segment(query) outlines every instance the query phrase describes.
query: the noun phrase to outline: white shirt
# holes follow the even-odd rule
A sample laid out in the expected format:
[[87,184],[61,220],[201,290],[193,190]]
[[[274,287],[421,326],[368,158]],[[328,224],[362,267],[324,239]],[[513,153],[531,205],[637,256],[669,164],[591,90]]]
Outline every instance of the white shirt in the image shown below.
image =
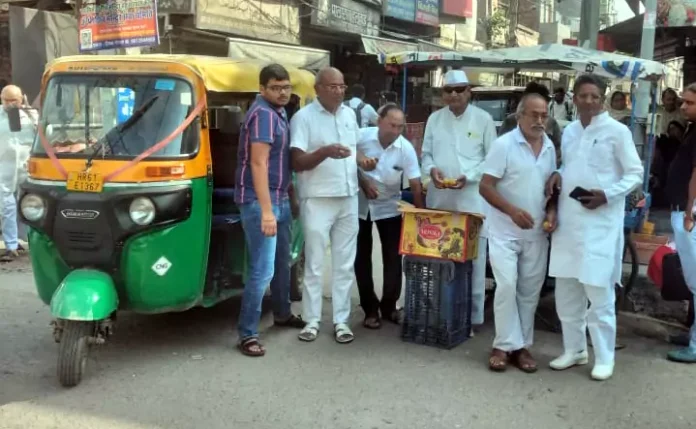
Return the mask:
[[23,130],[16,132],[11,132],[9,125],[9,118],[5,110],[0,107],[0,192],[7,193],[13,193],[17,190],[17,185],[22,183],[26,179],[27,173],[27,169],[26,165],[28,160],[30,151],[36,134],[36,118],[34,117],[35,111],[30,110],[28,115],[24,110],[20,110],[20,119]]
[[446,178],[457,178],[463,175],[467,177],[467,183],[462,190],[445,189],[437,189],[431,181],[427,188],[426,204],[428,208],[481,214],[485,215],[485,205],[479,193],[479,183],[482,176],[484,162],[490,146],[497,137],[497,133],[493,119],[485,110],[469,104],[463,114],[456,118],[449,108],[445,107],[431,114],[427,120],[422,149],[422,174],[429,177],[432,168],[438,168]]
[[552,117],[557,121],[568,122],[568,114],[572,115],[572,103],[566,99],[560,104],[553,98],[549,103],[549,112]]
[[291,119],[291,148],[296,148],[308,153],[314,152],[321,147],[337,143],[349,147],[352,155],[344,159],[336,159],[328,158],[312,170],[297,173],[298,198],[330,197],[343,197],[356,196],[358,189],[356,151],[360,133],[353,110],[341,103],[335,114],[327,111],[317,99],[298,111]]
[[377,124],[378,115],[375,109],[368,103],[361,99],[357,97],[353,97],[348,103],[351,108],[356,109],[362,102],[366,105],[360,110],[361,118],[361,122],[360,127],[363,128],[369,127]]
[[359,218],[366,221],[368,212],[371,220],[375,221],[400,216],[397,205],[401,198],[402,175],[411,180],[420,178],[420,169],[416,152],[411,143],[401,135],[394,142],[385,149],[379,141],[377,127],[361,129],[361,137],[357,148],[367,157],[379,159],[375,170],[363,173],[374,182],[379,196],[374,200],[368,200],[361,189],[359,196]]
[[534,155],[531,145],[527,142],[519,127],[503,135],[494,142],[487,156],[483,173],[500,179],[495,187],[504,199],[511,204],[531,214],[534,219],[534,229],[524,230],[517,226],[508,215],[491,206],[489,210],[487,221],[489,235],[501,238],[531,240],[544,238],[543,223],[545,216],[545,185],[547,180],[556,169],[556,153],[552,142],[544,132],[542,148],[538,156]]
[[[584,284],[601,287],[612,287],[621,280],[625,197],[643,182],[643,167],[628,127],[613,119],[605,112],[595,117],[586,128],[578,121],[574,121],[564,130],[561,149],[562,165],[560,170],[562,177],[562,187],[558,205],[558,229],[553,233],[549,274],[554,277],[577,279]],[[594,210],[586,209],[578,202],[569,197],[569,193],[578,186],[588,190],[599,189],[604,191],[608,202]]]

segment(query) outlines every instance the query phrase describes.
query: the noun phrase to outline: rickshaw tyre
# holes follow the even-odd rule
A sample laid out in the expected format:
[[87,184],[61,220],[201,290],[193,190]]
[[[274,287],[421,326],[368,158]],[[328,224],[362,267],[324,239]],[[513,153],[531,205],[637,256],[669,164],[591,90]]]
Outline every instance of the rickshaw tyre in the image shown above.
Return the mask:
[[60,384],[64,387],[73,387],[78,385],[81,381],[86,365],[91,337],[95,334],[95,322],[71,321],[65,321],[63,328],[59,346],[57,372]]
[[298,302],[302,301],[302,290],[304,278],[304,265],[305,261],[304,248],[300,254],[296,263],[292,266],[291,271],[290,299],[293,302]]

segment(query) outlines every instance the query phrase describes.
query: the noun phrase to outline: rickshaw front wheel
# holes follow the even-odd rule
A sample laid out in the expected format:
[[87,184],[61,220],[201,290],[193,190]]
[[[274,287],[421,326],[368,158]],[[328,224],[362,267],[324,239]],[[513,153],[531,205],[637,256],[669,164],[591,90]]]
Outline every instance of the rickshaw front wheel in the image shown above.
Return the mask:
[[88,353],[90,344],[95,333],[96,326],[94,322],[72,321],[64,321],[60,340],[57,369],[59,382],[63,387],[74,387],[80,383],[87,363]]

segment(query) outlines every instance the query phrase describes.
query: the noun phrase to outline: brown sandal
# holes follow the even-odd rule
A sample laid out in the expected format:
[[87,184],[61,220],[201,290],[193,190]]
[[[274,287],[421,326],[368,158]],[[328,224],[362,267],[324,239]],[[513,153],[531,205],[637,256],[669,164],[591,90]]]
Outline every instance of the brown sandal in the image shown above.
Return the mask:
[[504,372],[507,368],[509,360],[509,355],[505,351],[498,349],[492,349],[489,359],[489,370],[496,372]]
[[252,337],[244,340],[239,343],[238,348],[244,355],[252,357],[261,357],[265,355],[266,351],[257,338]]
[[513,353],[513,362],[516,367],[522,371],[526,373],[534,373],[539,369],[536,362],[529,351],[526,349],[522,349]]

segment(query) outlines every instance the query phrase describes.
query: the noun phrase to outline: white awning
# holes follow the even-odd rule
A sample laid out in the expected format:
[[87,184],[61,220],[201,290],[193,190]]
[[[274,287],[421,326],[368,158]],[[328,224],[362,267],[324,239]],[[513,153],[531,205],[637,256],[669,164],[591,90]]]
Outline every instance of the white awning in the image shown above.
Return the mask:
[[228,46],[228,57],[236,59],[253,59],[279,63],[300,68],[312,70],[319,70],[324,67],[330,66],[330,51],[300,46],[283,45],[276,43],[267,42],[236,38],[227,38]]
[[379,56],[380,55],[385,55],[406,50],[417,50],[417,45],[410,43],[397,40],[364,35],[361,36],[365,53]]

